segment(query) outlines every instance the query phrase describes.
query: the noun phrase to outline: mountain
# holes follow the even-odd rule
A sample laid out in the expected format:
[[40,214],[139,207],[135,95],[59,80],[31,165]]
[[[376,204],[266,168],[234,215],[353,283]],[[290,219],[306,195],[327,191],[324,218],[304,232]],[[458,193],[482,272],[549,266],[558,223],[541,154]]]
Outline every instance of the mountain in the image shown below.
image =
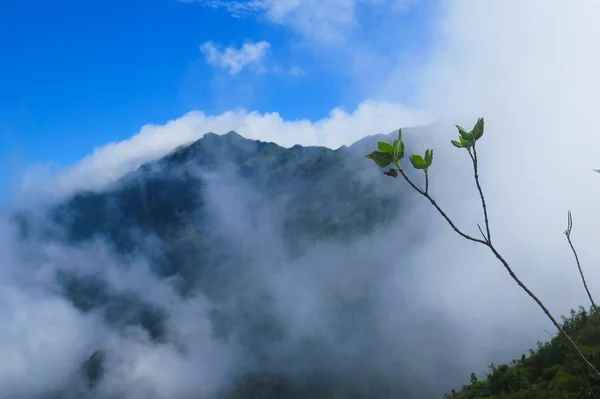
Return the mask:
[[[200,295],[212,304],[209,316],[213,339],[233,345],[243,354],[245,369],[236,373],[217,396],[225,398],[310,398],[352,397],[387,398],[394,394],[403,397],[423,397],[427,390],[415,391],[415,386],[423,386],[415,374],[408,369],[403,372],[378,370],[394,360],[377,341],[370,296],[377,284],[363,281],[349,297],[329,299],[328,331],[371,357],[380,352],[381,360],[361,362],[351,361],[328,341],[317,337],[295,338],[295,331],[275,316],[278,305],[271,288],[264,288],[256,275],[287,276],[277,268],[313,271],[343,262],[366,269],[369,253],[361,253],[357,258],[345,247],[367,237],[384,233],[413,201],[414,194],[385,179],[364,155],[387,135],[370,136],[352,145],[334,150],[323,147],[283,147],[270,143],[246,139],[233,131],[221,136],[210,133],[192,144],[178,148],[163,158],[141,166],[101,192],[78,192],[64,202],[50,207],[44,217],[23,213],[17,216],[22,240],[31,242],[39,239],[82,249],[99,242],[111,249],[122,264],[132,264],[142,257],[156,277],[172,286],[182,300],[193,300]],[[55,278],[63,294],[80,312],[101,314],[106,324],[116,332],[138,326],[157,345],[172,344],[173,335],[169,311],[132,290],[113,288],[106,278],[76,266],[59,268]],[[106,371],[105,349],[92,350],[82,370],[91,390],[103,381]],[[419,240],[419,233],[399,238],[403,246]],[[54,393],[52,398],[66,398],[68,390],[74,388],[68,384],[62,393]],[[298,364],[291,370],[281,369],[293,359]],[[421,130],[407,129],[409,146],[410,137]]]
[[145,250],[146,241],[138,241],[140,237],[156,239],[162,249],[154,261],[157,273],[163,277],[201,275],[212,284],[220,277],[214,275],[206,279],[207,270],[198,274],[198,267],[218,269],[222,263],[232,263],[232,246],[236,245],[230,233],[214,229],[214,209],[209,209],[207,191],[217,190],[235,207],[235,196],[240,195],[243,200],[241,212],[256,219],[247,223],[260,224],[266,208],[277,217],[286,252],[299,255],[313,242],[330,239],[346,239],[371,232],[397,216],[407,198],[401,191],[381,179],[373,178],[380,173],[370,165],[364,157],[365,147],[372,146],[378,137],[372,137],[348,147],[333,150],[323,147],[302,147],[298,145],[288,149],[275,144],[245,139],[234,131],[221,136],[210,133],[194,143],[182,148],[125,176],[106,192],[80,192],[50,211],[53,226],[58,226],[68,243],[81,243],[102,237],[121,254],[125,255]]
[[[81,241],[100,235],[107,236],[120,250],[125,251],[133,244],[130,227],[164,236],[182,228],[182,224],[194,213],[196,217],[205,218],[202,191],[215,173],[221,173],[223,178],[240,180],[274,202],[284,198],[292,212],[286,212],[286,228],[311,235],[350,234],[360,228],[371,228],[383,219],[382,207],[389,211],[397,210],[398,190],[387,190],[380,194],[381,184],[376,181],[369,185],[359,179],[358,173],[365,173],[368,163],[363,161],[363,168],[355,171],[354,166],[363,154],[356,149],[365,147],[361,141],[350,148],[344,147],[334,151],[323,147],[294,147],[287,149],[272,143],[246,140],[233,131],[223,136],[208,134],[193,144],[177,150],[160,160],[143,166],[123,178],[110,191],[99,193],[79,193],[52,211],[54,221],[66,227],[70,240]],[[316,210],[325,202],[329,204],[337,202],[323,213]],[[374,192],[377,198],[371,199]]]
[[[131,340],[143,342],[144,350],[176,357],[191,369],[164,371],[179,382],[160,393],[151,393],[151,382],[118,379],[114,371],[135,360],[99,340],[91,345],[69,379],[48,392],[42,399],[103,398],[211,399],[280,398],[435,398],[464,381],[466,370],[460,365],[461,345],[470,345],[445,314],[417,313],[410,292],[412,263],[398,263],[396,256],[421,242],[423,232],[403,222],[413,209],[415,192],[385,176],[364,157],[381,140],[390,141],[396,134],[371,136],[336,150],[320,147],[281,147],[275,144],[246,139],[233,131],[221,136],[212,133],[128,174],[103,191],[80,192],[40,213],[21,212],[14,217],[26,256],[48,263],[43,250],[60,252],[53,277],[59,292],[81,315],[98,316],[114,336],[131,346]],[[561,334],[510,364],[491,365],[487,379],[477,380],[473,374],[469,385],[445,395],[449,398],[593,398],[600,384],[583,370]],[[581,309],[564,320],[564,327],[593,362],[600,358],[600,313]],[[389,293],[388,278],[398,269],[406,275],[406,292]],[[201,392],[208,380],[191,384],[185,375],[202,371],[219,382]],[[405,130],[408,149],[423,128]],[[400,327],[390,328],[386,320],[401,319]],[[380,298],[391,295],[392,302],[384,306]],[[145,267],[154,278],[144,281]],[[203,325],[207,333],[191,332]]]

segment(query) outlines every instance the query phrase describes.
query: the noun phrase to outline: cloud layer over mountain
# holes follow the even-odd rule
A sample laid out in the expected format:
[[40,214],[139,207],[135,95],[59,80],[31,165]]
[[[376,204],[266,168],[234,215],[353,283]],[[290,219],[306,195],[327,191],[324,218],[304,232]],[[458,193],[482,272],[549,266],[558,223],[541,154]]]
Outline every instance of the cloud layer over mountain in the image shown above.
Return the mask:
[[[573,236],[592,290],[600,290],[600,253],[595,245],[598,234],[600,179],[590,170],[600,165],[600,135],[596,133],[596,97],[600,90],[600,57],[594,49],[600,30],[594,18],[600,11],[597,1],[468,1],[442,1],[433,23],[436,43],[414,79],[417,101],[399,106],[396,87],[407,79],[401,67],[380,78],[372,97],[382,101],[367,100],[351,114],[338,109],[320,121],[284,121],[278,114],[234,111],[211,117],[196,111],[162,126],[147,126],[129,140],[101,147],[78,164],[54,174],[31,174],[24,180],[24,192],[63,194],[78,189],[102,188],[143,163],[161,157],[179,145],[195,140],[210,130],[222,135],[232,129],[245,136],[291,146],[296,143],[337,147],[373,133],[385,133],[399,127],[427,123],[432,117],[441,120],[425,135],[416,139],[420,151],[432,146],[436,151],[430,182],[432,193],[460,226],[475,236],[482,219],[467,155],[449,145],[455,134],[453,122],[470,127],[480,115],[486,117],[486,132],[480,143],[481,179],[488,201],[494,241],[520,276],[558,316],[587,301],[562,232],[566,225],[566,211],[572,208],[575,221]],[[37,392],[39,387],[60,384],[89,347],[101,343],[123,358],[111,358],[114,374],[105,390],[129,389],[127,398],[152,397],[145,389],[152,389],[156,398],[182,397],[202,386],[209,391],[242,364],[232,348],[222,347],[210,338],[205,303],[180,300],[140,268],[121,263],[100,244],[81,248],[45,246],[34,250],[12,238],[5,225],[2,253],[6,254],[0,280],[3,305],[0,340],[14,367],[0,370],[0,381],[12,381],[3,392]],[[514,283],[490,253],[457,237],[424,201],[410,209],[395,234],[415,225],[425,237],[420,246],[387,245],[390,236],[362,237],[353,247],[318,248],[304,260],[312,272],[302,275],[257,272],[262,280],[258,285],[277,297],[275,305],[300,334],[337,331],[328,327],[332,316],[327,309],[315,310],[331,292],[341,295],[371,289],[389,345],[410,354],[405,363],[415,364],[414,375],[430,377],[437,361],[455,362],[453,344],[460,348],[460,364],[482,370],[487,363],[510,360],[546,337],[551,325],[536,306]],[[81,316],[56,294],[48,279],[56,264],[70,264],[86,270],[102,270],[116,287],[120,283],[169,309],[187,352],[168,346],[155,345],[135,331],[124,338],[104,329],[95,315]],[[216,204],[244,215],[243,205],[230,199],[251,197],[249,193],[217,197]],[[341,357],[362,355],[363,347],[345,345],[326,335]],[[357,268],[349,272],[341,267],[349,256],[374,262],[368,272]],[[448,349],[426,350],[449,331]],[[410,352],[397,335],[408,330],[406,341],[419,350]],[[247,224],[239,223],[241,237],[255,233]],[[255,235],[257,247],[277,234]],[[384,266],[381,260],[397,253],[401,260]],[[327,263],[331,269],[317,269],[311,256]],[[404,182],[389,179],[401,192]],[[390,31],[388,40],[402,40]],[[386,178],[374,173],[372,178]]]

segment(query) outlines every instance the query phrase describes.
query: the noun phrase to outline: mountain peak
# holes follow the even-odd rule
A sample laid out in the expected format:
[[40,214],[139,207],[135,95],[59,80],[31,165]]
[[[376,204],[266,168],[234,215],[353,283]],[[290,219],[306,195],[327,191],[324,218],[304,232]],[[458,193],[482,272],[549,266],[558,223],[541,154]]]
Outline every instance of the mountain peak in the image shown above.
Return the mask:
[[232,130],[224,134],[217,134],[213,132],[209,132],[204,134],[198,141],[205,139],[212,140],[226,140],[231,142],[234,141],[247,140],[251,140],[242,136],[236,132]]
[[246,138],[245,138],[236,132],[232,130],[222,136],[231,139],[248,139]]

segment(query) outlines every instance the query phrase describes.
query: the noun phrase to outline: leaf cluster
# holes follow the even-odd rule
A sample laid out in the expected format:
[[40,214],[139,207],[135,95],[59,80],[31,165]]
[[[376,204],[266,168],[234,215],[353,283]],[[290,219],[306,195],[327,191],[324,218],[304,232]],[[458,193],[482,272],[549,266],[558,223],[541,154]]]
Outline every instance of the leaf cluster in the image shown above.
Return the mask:
[[474,127],[471,131],[467,132],[466,129],[459,125],[456,126],[459,132],[458,140],[451,140],[451,142],[455,147],[460,148],[464,148],[469,150],[475,145],[476,141],[482,137],[484,130],[484,118],[479,118]]
[[[379,151],[374,151],[365,156],[374,161],[379,167],[387,167],[391,164],[395,165],[398,169],[401,169],[400,161],[405,157],[405,145],[402,139],[402,132],[399,128],[398,138],[392,143],[384,142],[378,142]],[[433,160],[433,150],[427,149],[425,152],[424,156],[413,154],[408,157],[414,169],[423,170],[426,174],[428,169],[432,164]],[[396,177],[398,173],[385,173],[387,174]]]
[[379,151],[374,151],[366,156],[368,158],[373,160],[379,167],[386,167],[393,164],[400,168],[400,162],[404,157],[405,149],[405,145],[402,139],[402,132],[399,128],[398,138],[392,143],[384,142],[378,142]]

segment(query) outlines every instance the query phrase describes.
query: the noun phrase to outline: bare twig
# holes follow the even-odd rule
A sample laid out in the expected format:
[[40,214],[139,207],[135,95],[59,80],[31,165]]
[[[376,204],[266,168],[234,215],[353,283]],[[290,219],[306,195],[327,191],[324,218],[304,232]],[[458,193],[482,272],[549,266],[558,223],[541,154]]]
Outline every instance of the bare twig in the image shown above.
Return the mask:
[[480,225],[478,223],[477,226],[482,236],[486,242],[488,241],[486,236],[484,232],[482,230]]
[[576,263],[587,294],[594,310],[598,308],[597,307],[588,288],[587,283],[584,276],[578,256],[571,239],[572,224],[572,218],[571,209],[568,212],[568,223],[567,228],[564,233],[571,248],[575,257]]

